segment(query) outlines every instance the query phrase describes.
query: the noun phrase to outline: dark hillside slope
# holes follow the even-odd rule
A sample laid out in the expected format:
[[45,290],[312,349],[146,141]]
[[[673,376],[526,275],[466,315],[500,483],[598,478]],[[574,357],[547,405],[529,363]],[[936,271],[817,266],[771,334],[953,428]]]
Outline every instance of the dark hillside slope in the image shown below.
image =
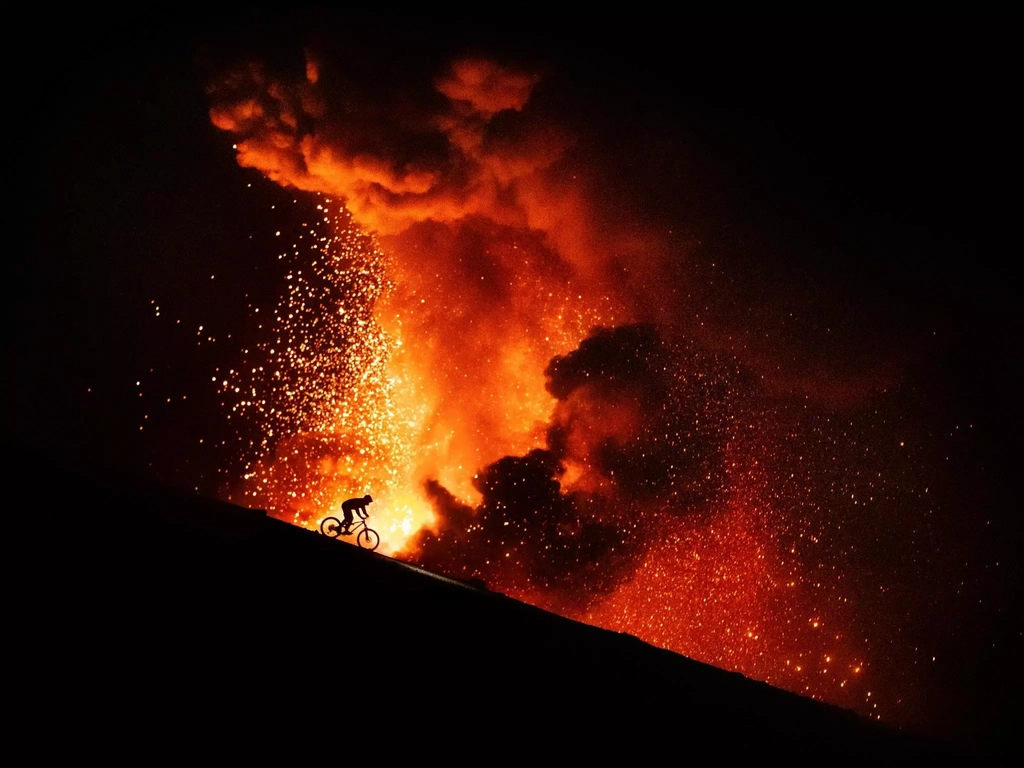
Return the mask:
[[46,707],[80,713],[75,722],[101,741],[129,731],[142,743],[185,742],[211,730],[233,732],[250,743],[287,722],[313,738],[332,741],[355,728],[370,734],[378,750],[394,739],[426,755],[460,753],[482,760],[498,759],[510,746],[539,756],[551,748],[576,756],[649,755],[715,754],[720,758],[750,757],[899,759],[939,754],[937,747],[836,709],[650,646],[634,638],[576,623],[499,595],[458,583],[232,505],[152,488],[107,486],[68,477],[60,497],[88,500],[61,529],[41,567],[46,602],[54,608],[58,627],[41,629],[37,650],[49,658]]

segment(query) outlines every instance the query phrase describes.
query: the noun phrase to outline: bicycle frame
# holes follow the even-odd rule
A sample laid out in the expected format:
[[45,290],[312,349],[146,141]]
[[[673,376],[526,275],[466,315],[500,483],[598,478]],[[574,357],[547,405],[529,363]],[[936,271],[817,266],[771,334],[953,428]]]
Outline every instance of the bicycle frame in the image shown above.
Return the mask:
[[332,515],[322,519],[319,527],[320,533],[332,538],[355,536],[356,542],[361,549],[375,550],[380,542],[379,534],[374,529],[370,528],[367,522],[368,516],[360,516],[359,521],[354,520],[347,533],[341,533],[345,522]]
[[339,533],[339,535],[358,535],[359,530],[362,529],[368,528],[366,518],[360,518],[357,523],[354,521],[347,534],[343,534]]

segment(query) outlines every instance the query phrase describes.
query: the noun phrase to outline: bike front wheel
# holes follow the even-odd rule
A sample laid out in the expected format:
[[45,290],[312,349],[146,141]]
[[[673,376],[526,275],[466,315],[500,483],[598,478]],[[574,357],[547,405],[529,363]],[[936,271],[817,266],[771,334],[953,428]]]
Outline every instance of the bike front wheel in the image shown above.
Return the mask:
[[357,536],[357,542],[360,547],[370,550],[375,550],[379,544],[379,536],[375,530],[367,528],[363,528]]
[[337,538],[338,537],[342,527],[341,521],[334,517],[328,516],[320,523],[320,532],[324,535],[333,538]]

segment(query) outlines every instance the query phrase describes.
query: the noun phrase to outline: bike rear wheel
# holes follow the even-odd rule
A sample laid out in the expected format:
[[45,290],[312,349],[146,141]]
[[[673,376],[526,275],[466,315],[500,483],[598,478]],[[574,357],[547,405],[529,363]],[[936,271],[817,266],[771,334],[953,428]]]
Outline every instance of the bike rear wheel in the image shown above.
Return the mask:
[[323,535],[334,538],[338,537],[342,527],[341,521],[334,517],[328,516],[320,523],[320,531]]
[[370,550],[375,550],[379,544],[379,536],[375,530],[364,527],[359,533],[357,537],[357,542],[360,547]]

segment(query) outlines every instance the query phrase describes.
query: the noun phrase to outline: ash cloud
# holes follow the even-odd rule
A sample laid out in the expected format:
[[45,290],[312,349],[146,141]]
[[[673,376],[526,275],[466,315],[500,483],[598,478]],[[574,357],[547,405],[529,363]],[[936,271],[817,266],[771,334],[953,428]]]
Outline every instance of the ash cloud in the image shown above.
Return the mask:
[[341,199],[357,225],[374,233],[388,259],[393,289],[374,315],[379,325],[403,341],[402,359],[394,363],[418,382],[417,398],[433,414],[432,433],[454,435],[442,448],[423,447],[421,477],[446,467],[464,467],[459,494],[469,490],[469,474],[475,468],[539,443],[550,403],[543,390],[543,369],[552,356],[569,350],[596,324],[637,320],[629,293],[606,279],[612,252],[637,264],[650,258],[632,235],[627,243],[593,215],[589,177],[569,135],[554,117],[551,97],[536,98],[543,84],[537,72],[480,58],[462,58],[437,69],[433,77],[400,82],[384,73],[375,88],[349,81],[342,69],[310,52],[304,71],[288,77],[255,64],[240,65],[214,79],[209,87],[212,123],[235,136],[239,164],[257,169],[280,184]]
[[715,358],[684,342],[666,343],[652,324],[635,324],[613,328],[597,328],[574,352],[553,358],[546,370],[547,388],[558,400],[547,434],[548,444],[559,459],[579,467],[581,484],[596,488],[613,485],[618,493],[645,500],[667,495],[687,508],[712,498],[722,483],[716,468],[730,415],[730,398],[736,376]]
[[475,215],[486,215],[504,223],[521,224],[538,219],[532,192],[517,193],[516,185],[555,163],[572,142],[557,127],[534,112],[523,114],[539,75],[472,58],[454,61],[426,90],[397,92],[383,86],[369,94],[342,81],[339,74],[323,69],[309,53],[305,78],[273,76],[255,62],[239,66],[215,79],[208,88],[212,124],[237,136],[238,163],[258,169],[279,183],[305,190],[340,196],[359,224],[382,235],[397,234],[418,221],[453,222]]
[[610,592],[637,566],[638,547],[621,547],[615,517],[618,512],[609,498],[581,493],[563,493],[559,480],[564,469],[552,452],[537,448],[523,456],[507,456],[481,470],[473,483],[484,499],[474,508],[460,502],[434,479],[424,485],[437,513],[437,530],[419,533],[408,557],[425,567],[465,579],[480,579],[499,591],[533,591],[547,599],[567,599],[573,595],[585,601]]
[[[685,177],[689,149],[672,149],[644,134],[608,130],[622,127],[599,97],[557,75],[542,77],[542,66],[476,55],[448,60],[433,54],[404,67],[388,66],[386,57],[365,64],[359,56],[344,57],[325,35],[291,74],[249,61],[218,73],[208,85],[211,121],[236,139],[239,164],[258,169],[279,184],[341,198],[358,225],[375,233],[410,276],[420,270],[425,280],[447,280],[452,294],[472,295],[479,273],[453,282],[466,265],[458,252],[437,251],[438,241],[463,242],[465,233],[491,228],[509,243],[532,242],[534,259],[506,261],[482,246],[473,259],[533,276],[533,265],[548,258],[557,262],[561,281],[539,287],[558,296],[578,297],[598,315],[586,327],[644,321],[680,327],[707,346],[742,358],[778,396],[810,398],[831,408],[850,408],[898,380],[903,350],[890,350],[884,338],[858,343],[858,329],[840,333],[851,313],[838,310],[834,289],[818,301],[818,289],[792,288],[770,270],[748,267],[787,245],[741,239],[731,249],[752,248],[737,261],[714,244],[704,225],[679,210],[700,198],[700,179]],[[551,344],[536,353],[541,365],[567,347]],[[481,319],[494,316],[491,305],[458,309]],[[531,298],[510,297],[503,306],[513,308]],[[731,273],[715,265],[731,261]],[[485,355],[501,357],[496,346]]]
[[[258,169],[278,184],[342,199],[358,225],[377,234],[386,248],[404,262],[442,227],[457,241],[460,230],[485,225],[513,232],[512,239],[535,240],[571,274],[571,292],[564,284],[556,287],[593,305],[600,299],[616,311],[615,322],[657,318],[670,310],[670,296],[648,277],[664,273],[665,244],[649,229],[627,220],[625,201],[603,202],[608,180],[597,170],[600,162],[563,120],[565,100],[559,84],[546,82],[536,70],[479,57],[458,58],[439,68],[429,80],[422,75],[399,82],[383,73],[371,84],[353,81],[336,63],[307,51],[306,69],[286,75],[251,61],[214,76],[208,87],[211,122],[234,137],[239,165]],[[459,265],[455,254],[441,254],[447,268]]]
[[[723,454],[731,418],[727,375],[723,368],[720,379],[685,374],[699,352],[682,344],[665,342],[652,324],[633,324],[612,328],[597,328],[572,352],[552,359],[546,370],[548,390],[559,400],[547,432],[548,447],[497,460],[480,471],[472,483],[483,499],[475,508],[460,502],[435,479],[424,484],[436,513],[436,528],[421,531],[410,544],[407,557],[423,566],[465,579],[482,579],[494,589],[528,595],[536,602],[557,610],[579,610],[610,593],[635,573],[663,523],[677,516],[703,512],[721,489]],[[715,368],[703,359],[699,371]]]

